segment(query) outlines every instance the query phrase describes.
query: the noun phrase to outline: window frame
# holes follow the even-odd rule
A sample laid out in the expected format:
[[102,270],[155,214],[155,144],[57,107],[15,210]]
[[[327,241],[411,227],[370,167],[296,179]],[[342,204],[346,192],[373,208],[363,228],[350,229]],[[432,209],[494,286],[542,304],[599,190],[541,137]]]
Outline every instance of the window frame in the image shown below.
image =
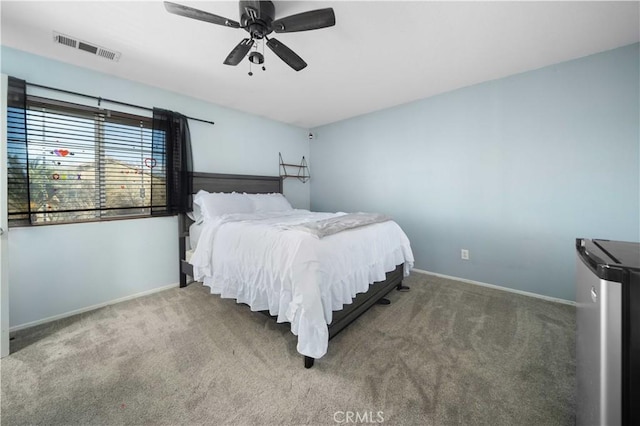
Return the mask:
[[[43,226],[82,223],[89,223],[119,220],[140,219],[173,215],[163,209],[157,209],[167,204],[153,205],[152,190],[153,174],[149,171],[149,182],[145,188],[149,195],[149,201],[140,206],[131,205],[114,207],[106,207],[107,200],[106,193],[109,182],[104,173],[108,157],[99,150],[104,150],[105,142],[105,127],[111,124],[130,126],[133,122],[141,123],[141,128],[149,131],[149,146],[145,146],[142,136],[140,140],[140,149],[148,151],[149,156],[158,153],[153,141],[155,132],[163,132],[154,128],[153,115],[142,115],[111,109],[106,109],[55,99],[27,94],[25,101],[25,143],[27,179],[27,211],[9,211],[9,227]],[[68,220],[35,221],[33,216],[42,212],[33,210],[31,193],[32,182],[28,175],[28,170],[31,164],[36,164],[29,157],[29,110],[36,110],[43,107],[49,112],[71,117],[75,116],[92,120],[96,130],[94,135],[93,146],[95,153],[95,160],[93,164],[95,169],[95,182],[93,190],[97,207],[85,210],[79,209],[70,209],[70,211],[93,213],[94,217],[83,219],[72,218]],[[109,211],[143,209],[142,213],[108,215]],[[10,218],[20,214],[27,217]],[[166,144],[162,156],[166,157]],[[162,137],[166,141],[166,134]],[[63,213],[64,209],[59,211]]]

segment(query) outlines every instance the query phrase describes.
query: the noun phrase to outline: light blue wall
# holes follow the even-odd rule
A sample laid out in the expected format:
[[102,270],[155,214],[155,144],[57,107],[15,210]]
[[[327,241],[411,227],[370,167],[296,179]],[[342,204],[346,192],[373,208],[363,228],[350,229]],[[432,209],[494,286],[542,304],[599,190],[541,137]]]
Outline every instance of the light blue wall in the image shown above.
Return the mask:
[[[9,250],[10,326],[14,328],[71,312],[177,283],[178,277],[177,221],[175,217],[9,229]],[[2,46],[0,56],[2,73],[35,83],[149,107],[155,106],[180,112],[186,115],[214,121],[213,125],[190,121],[195,170],[208,172],[271,175],[279,174],[278,151],[290,162],[298,161],[304,156],[309,157],[308,130],[232,110],[185,96],[66,64]],[[310,193],[309,186],[289,178],[284,184],[284,193],[296,208],[309,208]],[[76,97],[75,102],[95,103]]]
[[[575,237],[586,237],[640,241],[639,44],[633,45],[459,90],[390,109],[319,127],[311,144],[312,173],[311,202],[312,210],[377,211],[393,215],[409,236],[419,269],[574,301]],[[459,259],[462,247],[470,250],[470,261]]]
[[[311,159],[312,210],[365,210],[391,213],[411,237],[417,268],[572,300],[574,275],[573,238],[580,236],[640,241],[639,98],[638,44],[601,54],[453,92],[414,103],[318,128],[310,148],[306,130],[220,107],[188,97],[35,56],[3,46],[0,51],[1,72],[33,82],[147,106],[157,106],[215,121],[215,126],[191,122],[196,170],[273,175],[278,174],[277,153],[281,151],[288,161],[295,162],[304,155]],[[150,219],[31,228],[11,228],[9,236],[10,325],[16,327],[178,282],[176,218]],[[284,192],[296,207],[309,208],[309,185],[287,179]],[[470,249],[471,261],[459,261],[460,248]]]

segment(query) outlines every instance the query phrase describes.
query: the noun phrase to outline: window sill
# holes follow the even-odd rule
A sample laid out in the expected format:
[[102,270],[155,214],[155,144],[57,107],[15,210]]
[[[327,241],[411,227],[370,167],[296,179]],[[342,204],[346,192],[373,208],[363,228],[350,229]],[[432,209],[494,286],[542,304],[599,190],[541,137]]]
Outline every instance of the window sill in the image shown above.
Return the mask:
[[26,220],[9,221],[9,228],[16,228],[37,227],[59,225],[66,225],[92,223],[109,222],[124,220],[147,219],[165,217],[174,216],[178,213],[164,213],[160,214],[139,216],[122,216],[106,218],[92,219],[77,221],[61,221],[37,223],[30,223]]

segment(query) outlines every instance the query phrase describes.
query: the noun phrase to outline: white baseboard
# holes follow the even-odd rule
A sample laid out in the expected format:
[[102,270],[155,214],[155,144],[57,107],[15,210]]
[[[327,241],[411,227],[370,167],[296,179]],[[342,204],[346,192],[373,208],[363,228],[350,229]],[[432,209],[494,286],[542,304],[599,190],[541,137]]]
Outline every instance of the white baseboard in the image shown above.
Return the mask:
[[415,268],[414,268],[410,271],[414,271],[418,273],[435,276],[443,278],[450,279],[462,282],[486,287],[498,290],[500,290],[537,298],[553,302],[574,306],[576,306],[576,302],[568,300],[546,296],[530,292],[519,290],[509,288],[477,281],[441,274]]
[[131,295],[109,301],[75,310],[38,320],[11,327],[8,331],[13,332],[61,319],[82,313],[105,307],[111,305],[129,300],[135,299],[144,296],[174,288],[179,286],[179,282],[165,286],[156,288]]

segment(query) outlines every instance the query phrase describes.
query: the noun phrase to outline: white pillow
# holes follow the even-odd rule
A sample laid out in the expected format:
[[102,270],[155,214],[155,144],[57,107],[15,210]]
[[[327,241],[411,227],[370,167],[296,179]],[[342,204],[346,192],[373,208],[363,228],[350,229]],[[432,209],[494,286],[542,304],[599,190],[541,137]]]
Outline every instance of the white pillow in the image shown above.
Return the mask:
[[209,193],[205,191],[199,191],[194,197],[193,204],[199,206],[204,219],[211,219],[225,214],[240,213],[252,213],[255,211],[252,201],[246,195],[237,193]]
[[247,196],[253,203],[254,210],[257,212],[263,212],[286,211],[293,210],[292,206],[282,194],[278,193],[272,193],[268,194],[247,194]]
[[200,190],[195,196],[194,194],[192,211],[187,213],[187,216],[197,224],[201,223],[204,219],[201,209],[200,205],[196,202],[196,197],[201,193],[207,193],[208,195],[208,191]]

